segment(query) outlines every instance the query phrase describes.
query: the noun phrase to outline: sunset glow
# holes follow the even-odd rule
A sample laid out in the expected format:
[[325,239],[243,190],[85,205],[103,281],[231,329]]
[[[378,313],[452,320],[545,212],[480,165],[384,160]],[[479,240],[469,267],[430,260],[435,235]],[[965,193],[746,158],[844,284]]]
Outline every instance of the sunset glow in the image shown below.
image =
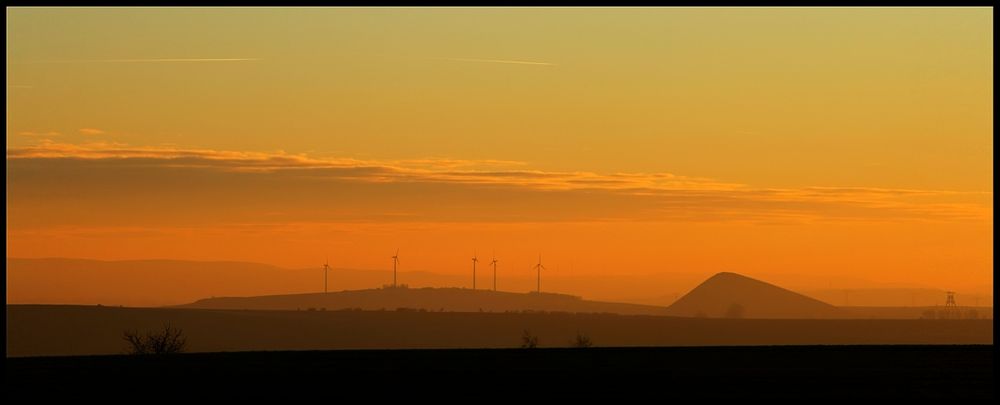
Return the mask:
[[[758,276],[780,285],[804,289],[908,286],[993,295],[993,9],[796,9],[469,9],[263,8],[227,9],[20,8],[7,10],[7,258],[161,259],[254,262],[321,272],[325,259],[336,269],[391,270],[393,251],[400,249],[401,281],[410,270],[471,278],[471,255],[479,255],[479,283],[490,284],[489,256],[497,255],[502,290],[533,291],[537,256],[544,259],[543,289],[601,299],[633,300],[684,293],[712,274],[725,271]],[[8,291],[7,304],[31,302],[36,291]],[[182,303],[182,291],[170,291],[162,303]],[[109,284],[109,301],[129,294]],[[261,294],[279,292],[260,280]]]

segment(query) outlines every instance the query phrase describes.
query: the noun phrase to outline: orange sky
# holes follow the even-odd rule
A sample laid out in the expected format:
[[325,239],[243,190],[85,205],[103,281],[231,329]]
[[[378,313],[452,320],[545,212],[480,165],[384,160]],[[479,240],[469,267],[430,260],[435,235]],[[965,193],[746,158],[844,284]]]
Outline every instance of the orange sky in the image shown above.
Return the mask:
[[7,9],[7,257],[153,258],[254,261],[288,267],[316,267],[328,256],[336,267],[385,269],[398,246],[404,268],[448,274],[469,273],[471,254],[497,255],[513,277],[529,277],[539,254],[551,272],[564,275],[646,275],[669,283],[671,274],[730,272],[771,276],[771,282],[813,279],[819,288],[840,277],[992,294],[992,117],[992,9],[936,9],[13,9]]

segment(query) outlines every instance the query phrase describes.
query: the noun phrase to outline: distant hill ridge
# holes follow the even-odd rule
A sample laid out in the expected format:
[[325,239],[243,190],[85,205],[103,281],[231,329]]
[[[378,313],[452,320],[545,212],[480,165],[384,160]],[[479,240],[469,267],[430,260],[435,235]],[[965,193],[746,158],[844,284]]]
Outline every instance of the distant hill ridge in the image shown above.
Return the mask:
[[462,312],[551,311],[593,313],[613,313],[635,315],[668,315],[686,317],[792,319],[835,318],[843,316],[836,307],[795,292],[758,280],[731,272],[722,272],[711,277],[669,307],[590,301],[575,296],[546,293],[519,293],[457,288],[389,288],[320,293],[277,295],[249,297],[219,297],[199,300],[179,307],[190,308],[276,310],[334,310],[355,308],[365,310],[395,310],[400,308]]
[[384,310],[410,309],[431,311],[472,312],[543,311],[581,313],[613,313],[631,315],[664,315],[667,308],[656,306],[583,300],[577,296],[549,293],[522,293],[456,288],[390,288],[343,291],[326,293],[295,294],[248,297],[218,297],[199,300],[193,303],[177,306],[181,308],[276,310],[339,310],[343,309]]
[[[916,319],[940,309],[933,306],[904,305],[871,307],[855,304],[861,290],[851,290],[851,307],[835,307],[801,294],[735,273],[723,272],[708,278],[681,299],[625,303],[609,298],[589,300],[567,295],[544,293],[497,292],[456,288],[411,289],[393,293],[388,289],[370,289],[391,279],[391,270],[366,270],[336,269],[330,275],[330,288],[343,291],[329,295],[297,292],[318,290],[324,283],[323,271],[316,269],[287,269],[265,264],[229,261],[141,260],[109,261],[58,258],[38,259],[7,258],[7,304],[97,304],[132,307],[175,305],[183,303],[193,307],[306,309],[310,308],[331,310],[357,308],[372,310],[405,308],[457,312],[551,311],[556,312],[607,313],[704,317],[803,319],[849,318]],[[406,280],[424,286],[461,285],[469,280],[462,276],[408,270]],[[614,282],[612,278],[591,279],[584,295],[592,297]],[[641,288],[658,293],[677,291],[674,283],[646,281]],[[992,306],[963,309],[963,316],[992,318]],[[564,291],[578,291],[569,287],[575,279],[565,278],[560,282]],[[976,299],[961,295],[959,307],[977,303]],[[511,282],[503,285],[524,288],[525,284]],[[204,297],[229,297],[203,301]],[[615,288],[621,289],[626,284],[616,284]],[[870,290],[870,295],[884,290]],[[982,299],[988,306],[992,299]]]
[[759,318],[782,319],[798,318],[802,319],[839,317],[839,310],[831,305],[795,292],[755,279],[731,272],[723,272],[712,276],[673,304],[666,311],[667,315],[693,317]]

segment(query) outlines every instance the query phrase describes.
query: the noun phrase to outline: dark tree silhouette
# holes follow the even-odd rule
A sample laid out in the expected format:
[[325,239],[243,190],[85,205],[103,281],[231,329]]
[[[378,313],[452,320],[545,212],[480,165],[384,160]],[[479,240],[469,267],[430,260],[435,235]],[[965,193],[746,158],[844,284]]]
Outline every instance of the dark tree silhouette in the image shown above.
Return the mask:
[[170,324],[166,324],[162,331],[151,331],[141,334],[136,330],[126,331],[123,332],[123,338],[129,345],[128,349],[129,354],[138,355],[157,355],[178,353],[183,352],[186,346],[186,340],[181,329],[172,327]]
[[582,334],[578,332],[574,343],[574,347],[581,348],[588,348],[593,346],[592,342],[588,335]]
[[522,341],[521,348],[537,348],[538,340],[537,336],[533,336],[528,330],[524,330],[522,336]]

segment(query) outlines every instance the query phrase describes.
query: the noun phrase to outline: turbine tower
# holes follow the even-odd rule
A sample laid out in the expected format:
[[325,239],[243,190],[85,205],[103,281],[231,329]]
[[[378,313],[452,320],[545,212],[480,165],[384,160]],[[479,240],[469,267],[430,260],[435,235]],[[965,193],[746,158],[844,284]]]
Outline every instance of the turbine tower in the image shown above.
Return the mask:
[[327,259],[323,267],[324,267],[324,293],[327,293],[328,291],[327,287],[328,283],[327,284],[328,278],[328,269],[329,271],[328,259]]
[[397,247],[396,255],[392,256],[393,262],[393,288],[397,287],[397,265],[399,261],[398,256],[399,249]]
[[947,295],[945,307],[956,307],[955,294],[955,292],[951,291],[947,291],[946,293]]
[[473,266],[473,281],[472,285],[474,291],[476,288],[476,264],[478,261],[477,255],[474,251],[474,255],[472,259]]
[[493,268],[493,291],[496,291],[496,266],[499,260],[495,258],[495,252],[492,259],[491,264]]
[[533,267],[536,269],[537,273],[537,292],[540,293],[540,270],[545,268],[541,263],[541,259],[539,254],[538,264],[537,264]]

